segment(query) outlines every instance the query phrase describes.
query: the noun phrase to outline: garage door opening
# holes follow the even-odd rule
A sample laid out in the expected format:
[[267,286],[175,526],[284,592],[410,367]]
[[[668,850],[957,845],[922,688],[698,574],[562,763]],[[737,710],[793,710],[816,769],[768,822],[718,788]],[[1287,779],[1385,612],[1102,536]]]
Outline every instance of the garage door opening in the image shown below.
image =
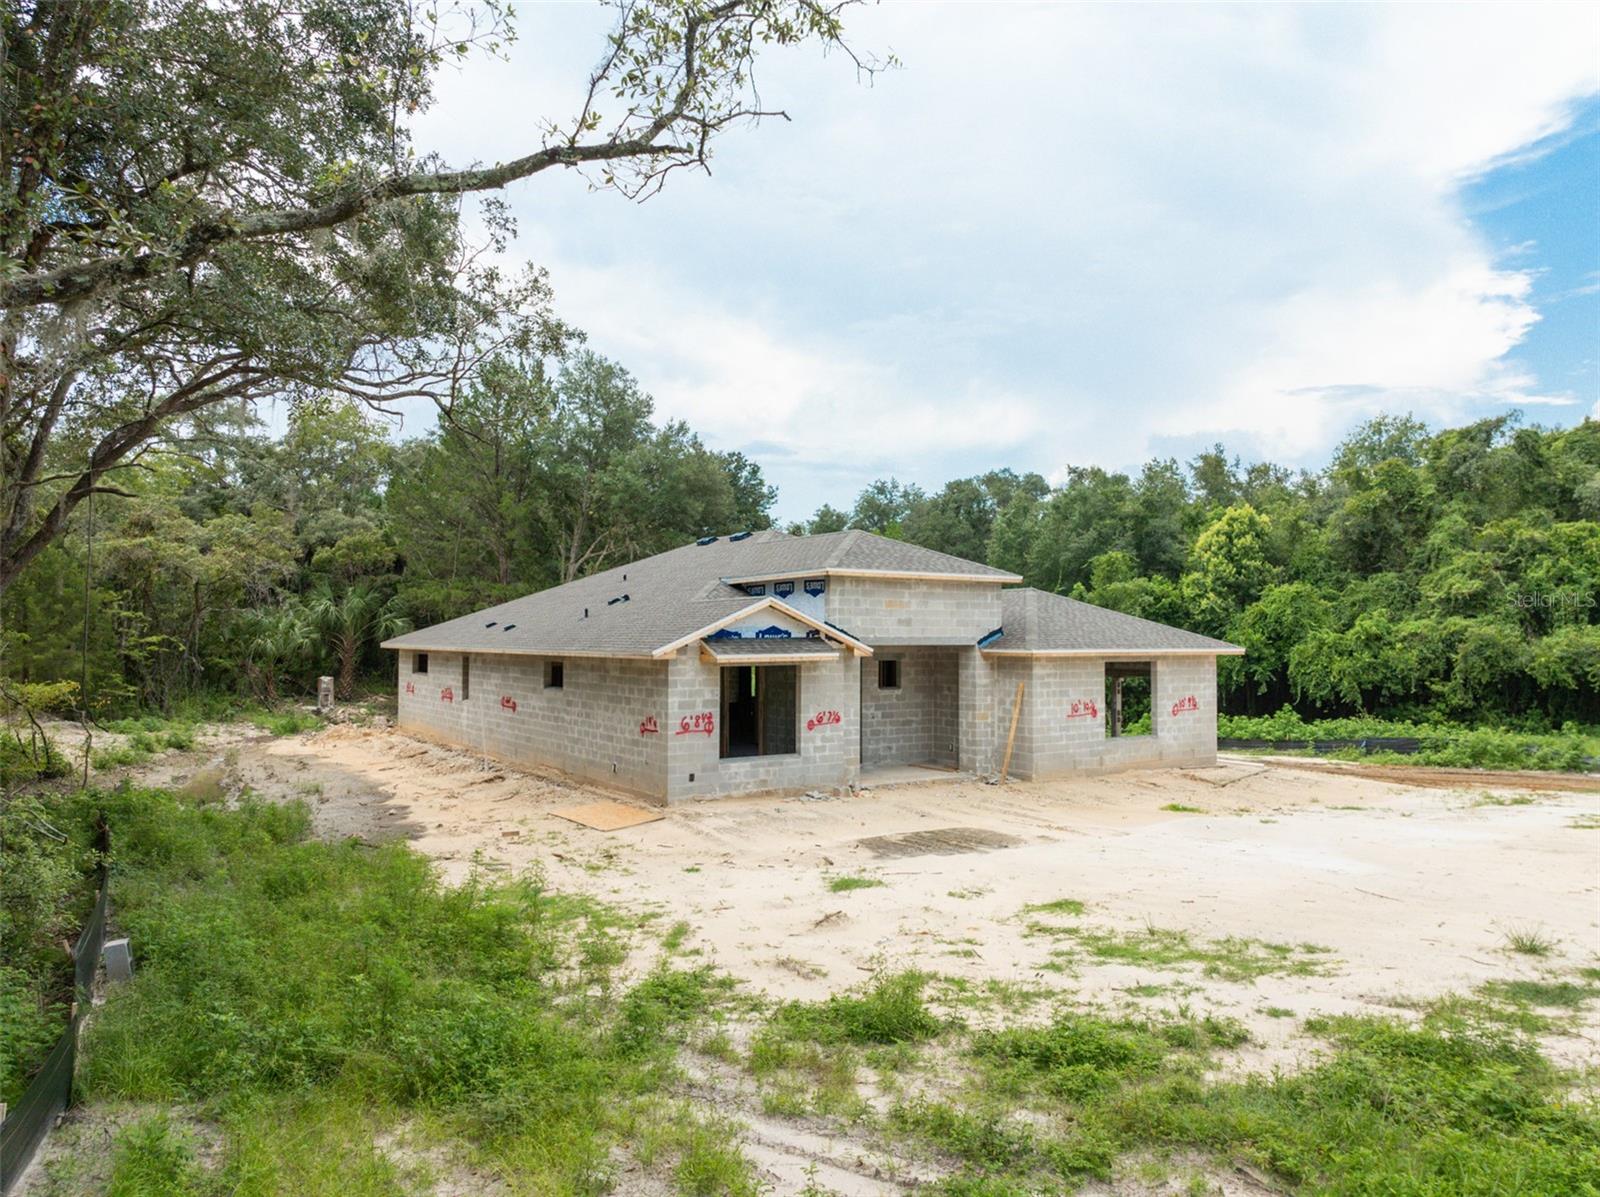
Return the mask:
[[798,750],[798,667],[791,665],[764,666],[734,666],[721,668],[722,728],[721,757],[728,758],[793,754]]

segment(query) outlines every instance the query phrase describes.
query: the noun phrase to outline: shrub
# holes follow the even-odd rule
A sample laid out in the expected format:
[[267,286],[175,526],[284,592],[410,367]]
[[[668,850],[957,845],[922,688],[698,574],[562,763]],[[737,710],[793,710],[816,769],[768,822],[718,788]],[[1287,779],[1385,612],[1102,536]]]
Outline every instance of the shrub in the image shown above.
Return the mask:
[[373,1133],[360,1117],[337,1134],[327,1128],[333,1110],[425,1112],[430,1125],[465,1138],[541,1192],[589,1192],[613,1142],[628,1131],[633,1100],[660,1089],[674,1045],[714,1002],[723,983],[709,970],[659,970],[613,999],[606,965],[584,956],[584,943],[622,923],[603,907],[552,896],[534,879],[444,885],[428,861],[402,844],[323,843],[307,839],[310,813],[301,804],[196,805],[162,791],[125,789],[104,796],[116,848],[112,882],[120,921],[142,961],[134,982],[113,992],[88,1029],[79,1078],[90,1098],[206,1102],[225,1113],[229,1167],[263,1169],[251,1186],[260,1191],[297,1191],[305,1158],[258,1140],[261,1126],[292,1120],[303,1149],[356,1160]]
[[940,1020],[928,1009],[922,993],[928,979],[925,974],[910,971],[876,977],[863,991],[837,994],[817,1003],[789,1002],[777,1009],[773,1022],[785,1033],[826,1043],[841,1043],[888,1045],[918,1042],[932,1038],[942,1027]]

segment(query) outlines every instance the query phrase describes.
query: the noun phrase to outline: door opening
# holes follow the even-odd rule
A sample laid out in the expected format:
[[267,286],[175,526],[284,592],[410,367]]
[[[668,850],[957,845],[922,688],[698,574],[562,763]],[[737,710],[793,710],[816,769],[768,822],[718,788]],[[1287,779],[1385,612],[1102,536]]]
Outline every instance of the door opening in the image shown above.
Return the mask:
[[737,757],[791,754],[797,752],[798,692],[798,669],[794,666],[730,666],[721,669],[722,729],[721,757]]

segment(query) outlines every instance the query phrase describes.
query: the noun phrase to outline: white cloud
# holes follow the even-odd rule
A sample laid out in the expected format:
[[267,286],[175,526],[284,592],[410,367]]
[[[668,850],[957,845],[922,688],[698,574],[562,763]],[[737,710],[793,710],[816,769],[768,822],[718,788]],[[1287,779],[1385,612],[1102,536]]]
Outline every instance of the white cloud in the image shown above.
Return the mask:
[[[1224,436],[1237,448],[1315,458],[1356,418],[1401,407],[1443,421],[1501,404],[1588,402],[1544,387],[1509,357],[1539,316],[1529,297],[1538,250],[1501,261],[1460,210],[1459,185],[1565,127],[1575,100],[1600,90],[1600,10],[1575,6],[1016,7],[883,5],[854,15],[856,41],[899,52],[907,68],[862,89],[842,62],[795,49],[769,56],[762,86],[795,120],[729,136],[709,180],[682,177],[643,208],[587,193],[571,179],[537,180],[510,193],[526,235],[517,250],[551,266],[560,309],[636,373],[669,415],[686,419],[722,448],[766,444],[788,516],[842,500],[880,471],[928,482],[1002,463],[1051,471],[1068,461],[1120,465]],[[594,12],[532,9],[514,62],[450,79],[423,133],[455,159],[508,157],[523,147],[531,119],[577,89],[597,42]]]

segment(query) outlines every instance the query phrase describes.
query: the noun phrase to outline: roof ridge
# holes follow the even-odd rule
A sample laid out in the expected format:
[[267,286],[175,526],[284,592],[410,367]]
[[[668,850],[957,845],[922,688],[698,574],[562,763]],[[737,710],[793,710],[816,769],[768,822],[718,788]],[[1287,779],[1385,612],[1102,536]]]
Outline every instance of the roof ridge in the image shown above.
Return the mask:
[[840,538],[839,547],[826,560],[824,568],[833,568],[838,566],[843,558],[854,548],[863,534],[863,529],[849,528],[844,530],[845,535]]

